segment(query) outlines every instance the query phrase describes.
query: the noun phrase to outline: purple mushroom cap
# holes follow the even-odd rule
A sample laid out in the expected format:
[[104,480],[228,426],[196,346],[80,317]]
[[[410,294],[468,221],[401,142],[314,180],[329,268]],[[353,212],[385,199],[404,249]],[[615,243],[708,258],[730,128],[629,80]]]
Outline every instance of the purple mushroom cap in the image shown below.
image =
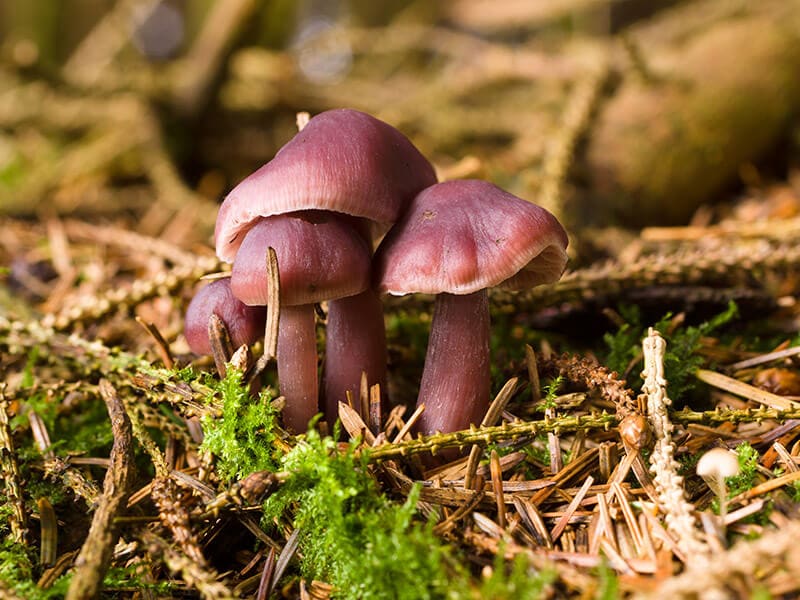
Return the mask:
[[346,220],[324,211],[303,211],[262,218],[248,231],[238,251],[232,272],[231,287],[237,298],[249,305],[263,305],[267,303],[266,249],[271,246],[275,249],[279,266],[282,304],[289,306],[309,304],[358,294],[369,286],[370,268],[370,251],[365,242]]
[[516,290],[558,281],[567,262],[567,234],[552,214],[538,206],[515,196],[490,183],[479,180],[454,180],[437,184],[422,191],[412,202],[404,217],[389,233],[376,254],[375,267],[378,291],[395,295],[411,293],[446,293],[464,295],[495,286]]
[[310,209],[334,211],[363,218],[386,227],[396,221],[408,200],[421,189],[436,182],[436,176],[432,166],[403,134],[393,127],[367,114],[350,109],[337,109],[318,114],[265,165],[244,180],[230,192],[221,206],[216,224],[215,237],[217,255],[228,263],[233,260],[246,232],[261,217]]
[[230,279],[226,278],[211,282],[199,290],[190,303],[185,316],[184,333],[191,350],[198,354],[212,354],[208,334],[208,323],[211,315],[216,314],[226,325],[234,347],[238,347],[244,344],[251,344],[263,336],[267,309],[263,306],[248,306],[235,297],[231,290]]

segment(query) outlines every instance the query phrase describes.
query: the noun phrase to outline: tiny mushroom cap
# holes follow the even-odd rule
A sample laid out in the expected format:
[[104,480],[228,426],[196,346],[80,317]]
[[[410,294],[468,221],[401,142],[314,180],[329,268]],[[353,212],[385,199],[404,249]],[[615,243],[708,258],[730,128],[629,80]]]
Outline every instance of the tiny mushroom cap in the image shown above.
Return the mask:
[[259,218],[284,213],[310,209],[329,210],[367,219],[386,228],[398,219],[406,203],[418,191],[436,182],[436,176],[432,166],[404,135],[388,124],[364,113],[350,109],[337,109],[318,114],[265,165],[244,180],[230,192],[221,206],[216,223],[215,238],[217,255],[224,261],[232,262],[245,234]]
[[225,324],[234,347],[253,343],[263,335],[267,309],[263,306],[248,306],[235,297],[231,290],[230,277],[214,281],[200,289],[190,303],[185,316],[184,334],[191,350],[198,354],[212,354],[208,334],[208,323],[212,314],[216,314]]
[[260,219],[247,233],[240,247],[232,270],[231,287],[235,296],[248,305],[265,305],[267,300],[266,248],[275,248],[280,271],[281,302],[287,306],[310,305],[319,302],[358,294],[369,286],[370,252],[366,243],[344,219],[323,211],[302,211]]
[[416,196],[403,218],[389,233],[376,251],[375,270],[377,290],[395,295],[414,293],[437,294],[426,357],[417,404],[426,408],[417,422],[418,432],[429,434],[438,431],[449,432],[479,424],[489,404],[490,380],[489,353],[489,314],[487,288],[499,285],[512,290],[558,281],[567,262],[567,235],[560,223],[546,210],[519,198],[485,181],[473,180],[456,180],[432,185]]
[[738,475],[740,471],[739,463],[736,454],[724,448],[716,447],[705,453],[699,460],[696,466],[696,471],[698,475],[704,479],[722,479]]

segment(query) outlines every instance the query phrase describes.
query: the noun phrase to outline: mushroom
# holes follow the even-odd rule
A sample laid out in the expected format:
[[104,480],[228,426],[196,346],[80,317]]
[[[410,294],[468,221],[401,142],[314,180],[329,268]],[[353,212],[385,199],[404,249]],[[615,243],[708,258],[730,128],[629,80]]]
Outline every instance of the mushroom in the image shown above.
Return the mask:
[[697,474],[704,480],[711,490],[718,498],[720,510],[720,518],[723,524],[727,513],[727,493],[726,478],[738,475],[740,470],[737,455],[727,449],[716,447],[705,453],[698,461],[696,467]]
[[457,180],[432,185],[416,196],[405,215],[388,234],[377,250],[374,262],[378,291],[396,295],[415,293],[437,294],[425,363],[417,403],[426,405],[417,429],[424,434],[459,430],[480,422],[489,404],[489,316],[487,288],[494,286],[515,290],[558,281],[566,264],[567,235],[554,216],[542,208],[519,198],[487,182],[476,180]]
[[[273,215],[311,209],[337,212],[351,217],[350,222],[367,241],[380,236],[398,219],[413,196],[437,180],[433,167],[403,134],[389,125],[364,113],[349,108],[324,112],[312,118],[298,134],[279,151],[273,159],[235,187],[225,199],[217,219],[215,237],[217,254],[223,260],[232,262],[247,232],[259,219]],[[385,384],[386,370],[385,334],[381,302],[373,290],[365,289],[361,295],[329,303],[325,372],[326,419],[335,420],[339,401],[344,401],[347,389],[354,393],[359,389],[361,372],[366,371],[369,382]]]
[[317,353],[314,303],[361,293],[370,285],[370,250],[364,241],[345,219],[324,211],[301,211],[260,219],[247,233],[238,251],[232,272],[231,285],[234,294],[247,305],[266,305],[268,292],[267,272],[264,266],[267,247],[275,248],[280,271],[281,310],[277,354],[278,377],[281,393],[286,399],[283,417],[286,427],[296,432],[305,431],[309,421],[318,411]]
[[225,324],[232,341],[234,348],[255,342],[264,333],[266,311],[263,306],[248,306],[235,297],[231,289],[230,278],[224,278],[212,282],[200,289],[189,304],[185,315],[184,334],[191,350],[198,354],[212,354],[208,333],[208,323],[212,314],[217,315]]

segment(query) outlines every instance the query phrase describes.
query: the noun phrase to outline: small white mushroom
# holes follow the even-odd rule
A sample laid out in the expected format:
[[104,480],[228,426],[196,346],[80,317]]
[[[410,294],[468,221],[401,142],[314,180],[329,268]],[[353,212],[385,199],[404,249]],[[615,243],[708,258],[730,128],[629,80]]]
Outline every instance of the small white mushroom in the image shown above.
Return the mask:
[[728,450],[717,447],[705,453],[699,460],[696,467],[696,472],[706,483],[719,499],[720,511],[720,516],[724,521],[727,511],[727,491],[725,479],[739,474],[739,463],[736,454]]
[[738,459],[735,453],[725,449],[717,447],[712,449],[704,454],[699,460],[696,467],[697,474],[705,480],[707,478],[724,478],[734,476],[739,473],[739,466]]

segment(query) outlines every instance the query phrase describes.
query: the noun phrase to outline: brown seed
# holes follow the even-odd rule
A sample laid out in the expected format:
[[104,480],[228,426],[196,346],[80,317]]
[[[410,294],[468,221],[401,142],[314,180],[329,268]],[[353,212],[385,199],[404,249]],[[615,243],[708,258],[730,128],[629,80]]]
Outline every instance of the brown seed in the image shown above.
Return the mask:
[[640,449],[648,443],[650,438],[650,430],[644,415],[638,414],[631,414],[624,418],[619,426],[620,436],[625,444],[635,449]]

